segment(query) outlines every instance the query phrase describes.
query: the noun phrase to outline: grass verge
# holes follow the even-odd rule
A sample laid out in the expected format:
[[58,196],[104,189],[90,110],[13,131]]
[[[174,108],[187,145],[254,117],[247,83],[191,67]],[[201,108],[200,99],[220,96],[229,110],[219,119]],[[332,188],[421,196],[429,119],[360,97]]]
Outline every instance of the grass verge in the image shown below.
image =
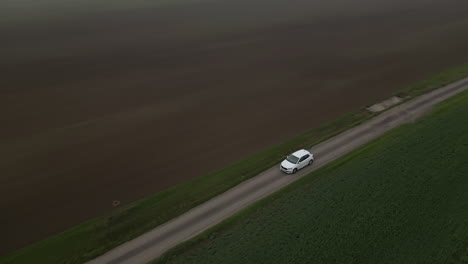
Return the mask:
[[[286,142],[255,154],[227,167],[163,191],[115,210],[107,215],[93,219],[62,233],[58,234],[0,258],[0,263],[81,263],[94,258],[115,247],[145,232],[174,218],[190,209],[277,164],[288,153],[299,148],[309,148],[314,145],[361,123],[374,116],[362,108],[316,129],[307,132]],[[406,100],[468,76],[468,64],[448,71],[408,88],[397,94]]]
[[439,105],[432,114],[417,123],[403,126],[370,143],[335,162],[310,174],[195,238],[169,251],[153,264],[170,263],[318,263],[468,263],[468,191],[468,162],[468,124],[465,119],[468,114],[468,91]]

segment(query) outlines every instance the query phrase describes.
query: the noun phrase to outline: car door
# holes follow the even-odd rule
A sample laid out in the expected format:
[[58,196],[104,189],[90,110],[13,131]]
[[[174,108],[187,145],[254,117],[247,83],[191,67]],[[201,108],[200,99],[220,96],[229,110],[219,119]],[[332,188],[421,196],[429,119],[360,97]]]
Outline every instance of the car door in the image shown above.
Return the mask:
[[306,166],[307,164],[307,159],[309,156],[310,155],[306,155],[304,156],[299,159],[299,163],[298,165],[299,169],[300,169]]

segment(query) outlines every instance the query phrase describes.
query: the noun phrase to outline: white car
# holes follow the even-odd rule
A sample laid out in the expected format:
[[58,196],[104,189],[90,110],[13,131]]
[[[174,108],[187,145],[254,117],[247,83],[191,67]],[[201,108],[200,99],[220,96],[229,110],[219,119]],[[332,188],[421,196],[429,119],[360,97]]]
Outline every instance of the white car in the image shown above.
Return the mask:
[[306,150],[302,149],[295,152],[290,155],[282,162],[280,166],[280,170],[286,173],[290,173],[294,174],[295,173],[306,166],[311,164],[314,162],[314,158],[313,154]]

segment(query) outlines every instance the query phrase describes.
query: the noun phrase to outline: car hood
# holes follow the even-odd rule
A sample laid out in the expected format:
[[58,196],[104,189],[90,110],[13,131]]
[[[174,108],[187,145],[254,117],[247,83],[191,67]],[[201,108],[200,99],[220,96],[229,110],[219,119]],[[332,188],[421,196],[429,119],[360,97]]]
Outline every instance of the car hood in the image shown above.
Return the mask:
[[297,165],[295,164],[294,164],[286,160],[285,160],[281,163],[281,167],[282,166],[286,168],[291,168]]

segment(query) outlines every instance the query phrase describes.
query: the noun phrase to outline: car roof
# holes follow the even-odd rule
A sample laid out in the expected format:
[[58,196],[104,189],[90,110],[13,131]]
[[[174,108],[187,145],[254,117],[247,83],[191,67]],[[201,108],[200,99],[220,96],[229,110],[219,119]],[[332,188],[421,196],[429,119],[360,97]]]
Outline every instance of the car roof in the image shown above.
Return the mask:
[[306,149],[303,149],[299,150],[291,154],[297,157],[301,157],[307,154],[309,154],[309,151],[305,150]]

